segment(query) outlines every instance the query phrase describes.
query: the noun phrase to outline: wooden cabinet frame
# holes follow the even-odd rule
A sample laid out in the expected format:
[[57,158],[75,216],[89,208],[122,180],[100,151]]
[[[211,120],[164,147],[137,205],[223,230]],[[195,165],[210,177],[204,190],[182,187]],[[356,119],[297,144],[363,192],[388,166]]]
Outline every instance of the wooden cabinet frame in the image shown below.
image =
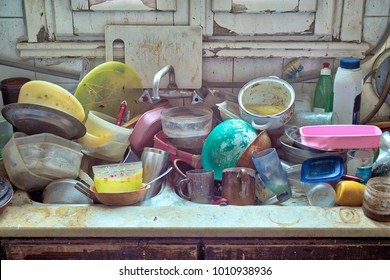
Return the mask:
[[[322,1],[312,0],[284,0],[291,3],[285,9],[281,0],[271,2],[279,3],[279,9],[269,11],[265,5],[271,1],[232,0],[189,0],[185,1],[169,0],[156,0],[152,6],[140,5],[141,0],[134,0],[134,4],[126,7],[114,6],[110,9],[100,9],[96,6],[90,6],[88,0],[24,0],[27,34],[28,41],[16,44],[21,57],[86,57],[105,58],[104,27],[109,24],[140,25],[166,25],[203,26],[203,57],[250,57],[254,58],[265,57],[315,57],[339,58],[345,56],[364,58],[370,46],[362,41],[362,30],[364,6],[365,0],[326,0]],[[271,22],[270,26],[277,25],[268,35],[261,23]],[[119,48],[115,55],[119,57],[124,57]],[[247,8],[239,10],[240,5]],[[300,22],[291,25],[291,21]]]

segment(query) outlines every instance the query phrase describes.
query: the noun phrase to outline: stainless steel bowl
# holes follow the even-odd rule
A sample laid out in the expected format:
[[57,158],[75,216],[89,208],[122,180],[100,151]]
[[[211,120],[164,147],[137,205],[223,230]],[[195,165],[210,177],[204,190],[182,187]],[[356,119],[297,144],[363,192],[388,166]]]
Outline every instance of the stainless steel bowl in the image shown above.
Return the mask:
[[78,181],[73,179],[60,179],[52,182],[45,188],[42,195],[42,199],[43,203],[52,204],[93,204],[92,200],[87,197],[76,189],[75,186]]
[[347,155],[347,151],[345,150],[336,151],[312,152],[308,150],[301,149],[294,146],[294,141],[285,135],[280,136],[281,149],[283,153],[280,157],[286,161],[293,164],[300,164],[306,160],[312,158],[328,156],[338,156],[342,157],[345,162]]

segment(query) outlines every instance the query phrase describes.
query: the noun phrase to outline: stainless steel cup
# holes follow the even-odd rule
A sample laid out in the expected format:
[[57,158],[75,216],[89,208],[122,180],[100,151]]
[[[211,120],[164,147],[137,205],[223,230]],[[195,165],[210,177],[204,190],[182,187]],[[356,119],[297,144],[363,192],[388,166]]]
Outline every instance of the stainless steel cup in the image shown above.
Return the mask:
[[[168,164],[168,157],[169,153],[165,151],[158,149],[150,147],[145,147],[141,155],[141,159],[143,168],[143,183],[147,183],[154,179],[164,172],[167,168]],[[163,180],[161,179],[153,183],[152,183],[150,188],[147,192],[143,199],[144,200],[151,198],[158,194],[160,191]]]

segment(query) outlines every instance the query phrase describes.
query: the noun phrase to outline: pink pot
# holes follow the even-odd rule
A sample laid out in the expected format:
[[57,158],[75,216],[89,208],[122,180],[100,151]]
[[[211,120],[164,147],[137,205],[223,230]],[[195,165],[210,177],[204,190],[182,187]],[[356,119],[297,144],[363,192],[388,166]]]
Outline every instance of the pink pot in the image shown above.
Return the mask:
[[161,112],[166,109],[172,107],[169,103],[164,106],[149,110],[144,113],[139,119],[134,127],[133,131],[129,137],[129,141],[130,145],[132,151],[139,156],[141,155],[144,148],[147,147],[153,147],[153,139],[155,134],[162,130]]

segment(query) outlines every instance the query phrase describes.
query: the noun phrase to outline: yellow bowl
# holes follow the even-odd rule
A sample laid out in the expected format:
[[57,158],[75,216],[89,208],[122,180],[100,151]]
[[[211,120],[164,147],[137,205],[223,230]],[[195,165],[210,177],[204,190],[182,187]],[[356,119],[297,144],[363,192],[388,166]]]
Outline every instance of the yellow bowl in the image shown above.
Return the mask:
[[127,192],[110,193],[98,192],[94,186],[91,186],[90,189],[95,195],[96,197],[102,204],[110,206],[126,206],[134,204],[142,200],[146,193],[150,187],[150,185],[147,185],[143,183],[141,188],[138,190]]
[[142,181],[142,177],[141,179],[133,180],[123,180],[119,179],[115,180],[106,180],[98,178],[94,178],[94,183],[96,188],[98,192],[113,193],[125,192],[130,191],[139,190],[141,187]]
[[100,192],[112,193],[125,192],[139,190],[141,187],[143,176],[143,172],[142,163],[140,160],[139,162],[98,165],[92,167],[94,175],[94,184],[97,191]]

